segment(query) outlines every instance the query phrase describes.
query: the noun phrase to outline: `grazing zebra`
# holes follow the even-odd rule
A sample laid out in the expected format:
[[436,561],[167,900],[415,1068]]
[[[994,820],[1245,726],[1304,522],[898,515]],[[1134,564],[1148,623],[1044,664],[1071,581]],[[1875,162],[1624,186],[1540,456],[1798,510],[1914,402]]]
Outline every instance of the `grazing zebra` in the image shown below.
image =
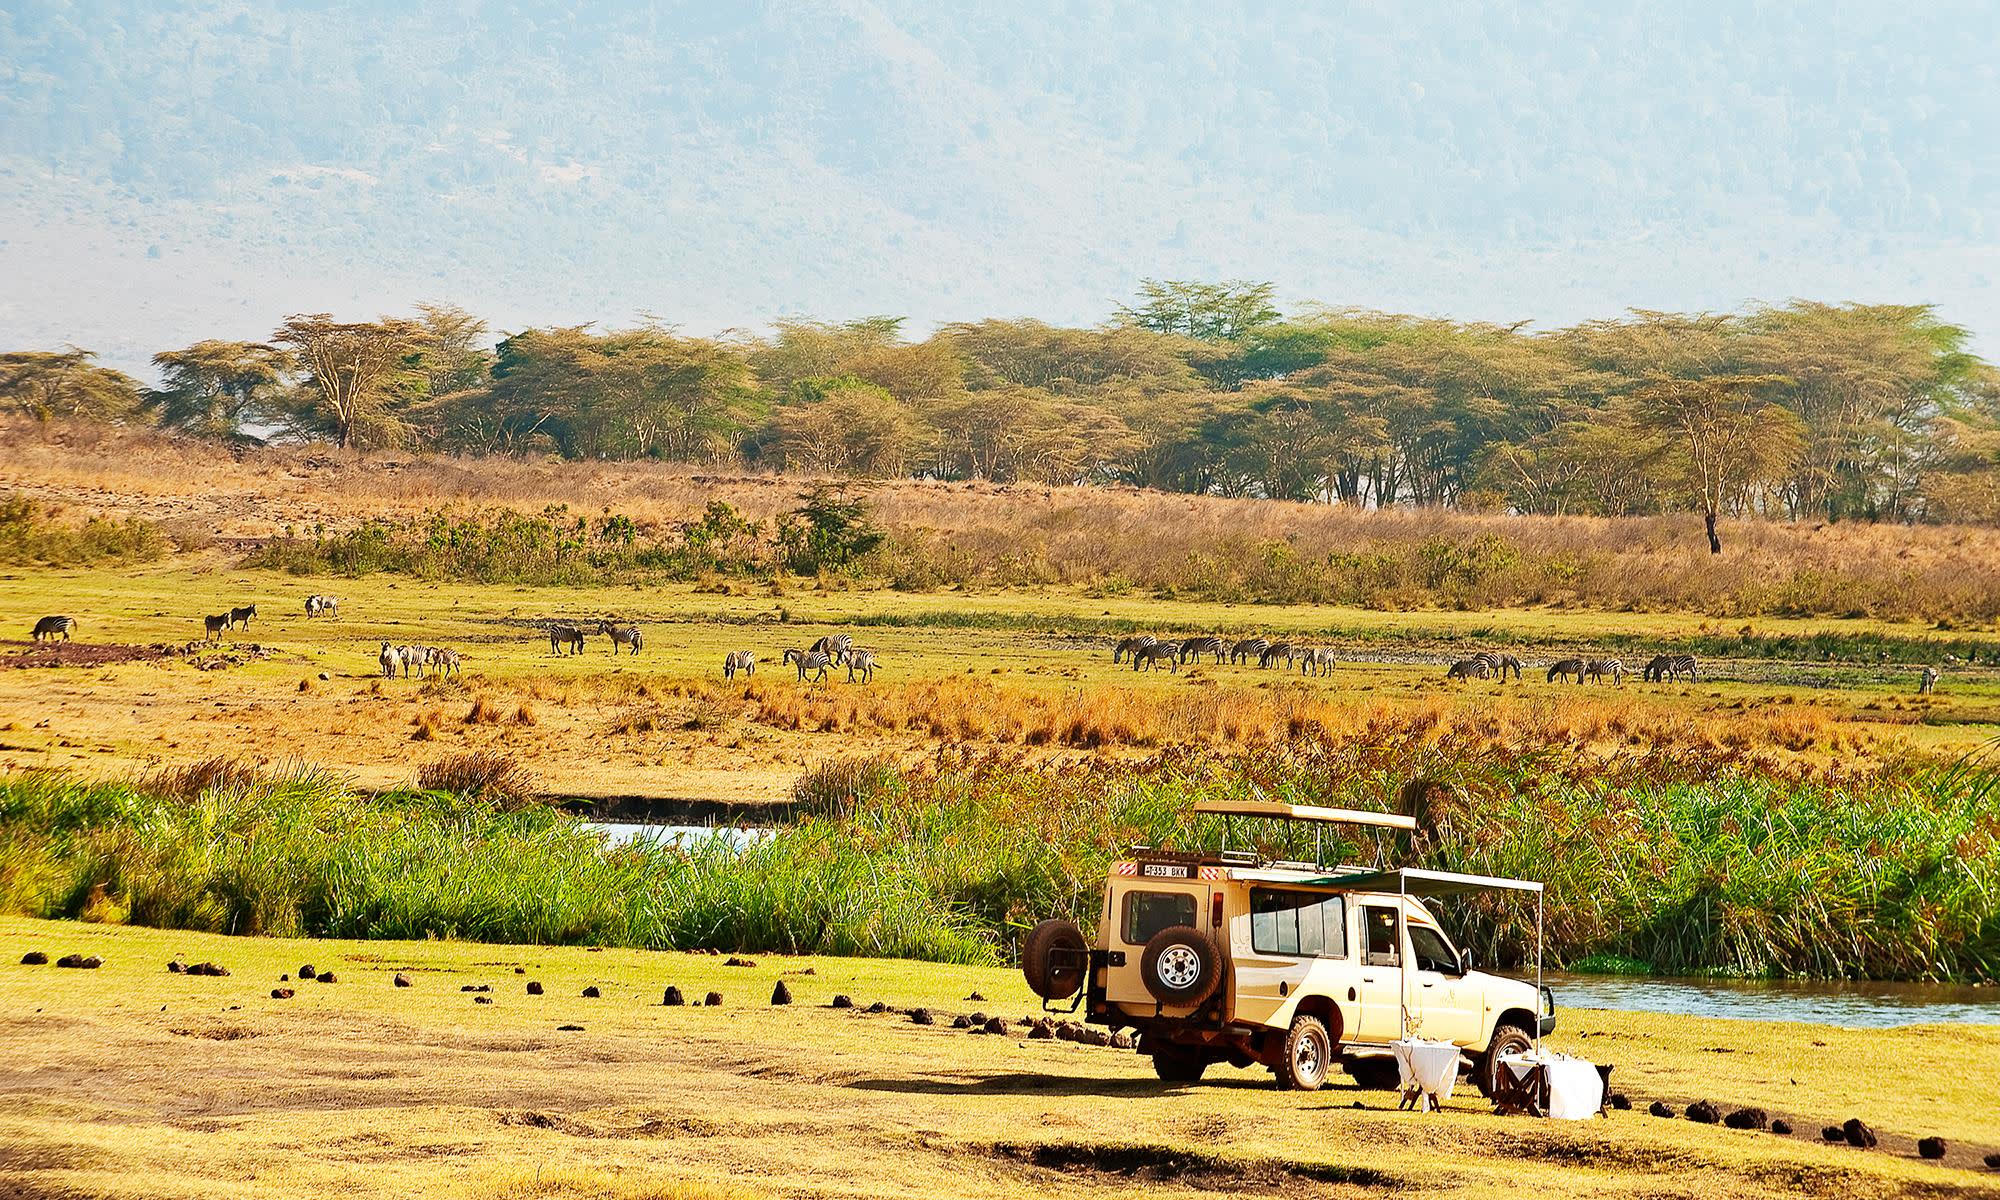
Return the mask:
[[1661,654],[1651,659],[1642,670],[1642,678],[1647,681],[1665,682],[1675,680],[1684,673],[1691,683],[1697,678],[1697,663],[1695,657],[1689,654]]
[[1136,649],[1132,655],[1133,670],[1145,669],[1150,670],[1164,661],[1177,674],[1180,663],[1178,642],[1156,642]]
[[1310,648],[1297,651],[1301,673],[1319,675],[1332,673],[1337,661],[1334,650],[1326,648]]
[[247,629],[251,619],[257,615],[256,606],[254,604],[244,607],[232,608],[227,615],[231,629],[235,628],[239,623]]
[[1233,664],[1261,657],[1273,644],[1267,639],[1260,637],[1239,641],[1230,648],[1229,662]]
[[783,663],[795,664],[799,681],[805,681],[808,671],[816,671],[815,681],[824,683],[831,660],[825,652],[816,649],[803,651],[794,648],[784,651]]
[[1465,681],[1473,678],[1486,679],[1493,673],[1493,669],[1484,657],[1476,657],[1471,659],[1463,660],[1451,664],[1447,671],[1447,680]]
[[1484,651],[1475,655],[1474,659],[1485,664],[1490,672],[1504,680],[1510,668],[1516,679],[1520,678],[1522,667],[1520,660],[1515,656],[1506,652]]
[[221,632],[230,627],[231,618],[229,613],[204,617],[204,640],[219,640]]
[[1226,660],[1227,649],[1221,639],[1211,636],[1197,636],[1186,639],[1179,643],[1178,652],[1180,661],[1185,662],[1192,656],[1198,663],[1201,654],[1213,654],[1218,665]]
[[397,650],[385,641],[381,645],[378,661],[382,676],[394,678],[401,657]]
[[1158,640],[1150,635],[1132,635],[1119,640],[1114,647],[1114,664],[1120,663],[1128,656],[1136,656],[1138,651],[1157,644]]
[[850,648],[841,653],[840,659],[847,667],[849,683],[853,682],[857,671],[861,672],[863,683],[870,682],[876,666],[875,657],[869,650]]
[[426,648],[428,664],[438,676],[461,676],[461,655],[455,650],[447,648]]
[[825,654],[830,662],[837,662],[842,654],[852,648],[852,639],[849,635],[838,634],[824,636],[816,640],[809,649],[814,652]]
[[1587,665],[1582,658],[1568,658],[1557,661],[1549,667],[1547,679],[1550,683],[1562,678],[1574,677],[1574,682],[1580,685],[1584,680]]
[[1625,670],[1620,659],[1593,659],[1586,662],[1585,669],[1590,679],[1594,681],[1603,682],[1607,674],[1613,683],[1621,684]]
[[619,626],[607,621],[600,621],[599,632],[610,637],[614,656],[619,653],[619,646],[624,645],[630,647],[632,655],[636,656],[643,646],[643,634],[636,626]]
[[726,680],[732,679],[739,671],[747,676],[754,674],[755,657],[752,652],[739,650],[726,653],[723,667]]
[[1940,672],[1935,666],[1925,665],[1921,672],[1918,694],[1929,694],[1933,692],[1940,677]]
[[548,628],[552,652],[559,655],[565,653],[565,647],[570,653],[583,654],[585,646],[585,634],[581,629],[571,625],[555,624]]
[[33,628],[32,637],[34,641],[52,640],[59,635],[64,642],[70,641],[72,632],[76,626],[76,621],[67,615],[51,615],[40,618]]
[[1290,642],[1279,642],[1268,646],[1259,654],[1259,668],[1268,668],[1281,657],[1288,669],[1292,666],[1297,652]]

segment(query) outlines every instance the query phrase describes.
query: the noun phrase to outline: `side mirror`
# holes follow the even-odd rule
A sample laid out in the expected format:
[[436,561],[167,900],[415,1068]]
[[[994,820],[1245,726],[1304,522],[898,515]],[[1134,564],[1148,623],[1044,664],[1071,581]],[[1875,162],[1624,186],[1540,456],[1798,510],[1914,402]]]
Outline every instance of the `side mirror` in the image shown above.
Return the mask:
[[1461,948],[1459,952],[1458,973],[1462,976],[1471,972],[1476,968],[1476,959],[1473,951],[1469,948]]

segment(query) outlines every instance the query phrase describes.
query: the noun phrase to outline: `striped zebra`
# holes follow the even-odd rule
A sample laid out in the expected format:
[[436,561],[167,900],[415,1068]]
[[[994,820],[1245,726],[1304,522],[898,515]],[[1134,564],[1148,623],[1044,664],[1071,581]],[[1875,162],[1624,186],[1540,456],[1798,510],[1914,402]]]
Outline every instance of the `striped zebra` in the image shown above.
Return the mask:
[[783,660],[784,664],[795,664],[799,681],[805,681],[808,671],[816,672],[815,682],[825,682],[828,667],[832,661],[825,652],[817,649],[801,650],[795,648],[785,650]]
[[1675,680],[1684,674],[1691,683],[1697,679],[1697,662],[1694,656],[1689,654],[1660,654],[1651,659],[1642,670],[1642,678],[1647,681],[1666,682]]
[[1246,662],[1253,658],[1260,658],[1272,644],[1268,639],[1259,637],[1236,642],[1230,649],[1229,660],[1231,664]]
[[1121,639],[1114,645],[1113,664],[1121,663],[1126,657],[1135,656],[1138,651],[1156,644],[1159,640],[1150,635],[1133,635]]
[[437,676],[461,676],[461,655],[455,650],[447,648],[427,648],[427,664]]
[[582,629],[571,625],[555,624],[548,628],[552,653],[560,655],[566,652],[577,654],[583,654],[585,646],[585,635]]
[[839,661],[846,666],[848,674],[848,682],[853,683],[858,670],[861,674],[863,683],[870,682],[877,665],[873,653],[867,650],[850,647],[842,652]]
[[1150,645],[1141,647],[1132,653],[1132,664],[1135,671],[1142,669],[1151,670],[1163,662],[1170,666],[1174,673],[1178,673],[1180,663],[1179,654],[1179,644],[1174,642],[1156,642]]
[[1491,673],[1504,680],[1510,668],[1517,680],[1521,677],[1522,664],[1517,657],[1509,653],[1492,651],[1483,651],[1472,657],[1485,664]]
[[837,662],[842,654],[851,649],[853,645],[852,638],[844,634],[822,636],[809,647],[811,651],[825,654],[830,662]]
[[1585,659],[1574,657],[1560,660],[1550,666],[1548,670],[1547,681],[1552,682],[1573,676],[1574,682],[1580,685],[1584,680],[1586,669]]
[[1335,651],[1328,648],[1308,648],[1297,651],[1299,666],[1302,674],[1324,675],[1332,673],[1337,661]]
[[227,615],[232,630],[239,624],[247,630],[251,620],[257,615],[257,607],[253,604],[248,606],[232,608]]
[[230,613],[223,613],[204,617],[204,640],[219,640],[221,633],[230,627],[231,622]]
[[1297,651],[1290,642],[1278,642],[1269,646],[1260,653],[1258,664],[1259,668],[1270,668],[1275,661],[1282,658],[1288,670],[1292,665]]
[[1918,691],[1920,695],[1929,694],[1933,692],[1941,676],[1939,671],[1935,666],[1925,665],[1922,669]]
[[385,641],[381,645],[378,661],[381,673],[385,677],[393,678],[396,674],[398,665],[402,662],[399,651]]
[[1456,662],[1450,665],[1447,671],[1447,680],[1466,681],[1473,678],[1486,679],[1490,677],[1494,670],[1483,656]]
[[732,680],[739,671],[746,676],[753,675],[756,659],[752,652],[740,650],[726,653],[723,667],[726,680]]
[[608,621],[599,621],[599,632],[608,635],[612,643],[612,653],[616,656],[621,645],[630,647],[631,655],[636,656],[643,646],[643,633],[635,626],[620,626]]
[[315,594],[307,597],[305,601],[305,614],[309,619],[322,616],[336,617],[340,598],[322,594]]
[[1621,685],[1625,670],[1620,659],[1593,659],[1586,662],[1585,669],[1590,679],[1602,683],[1608,675],[1612,683]]
[[1191,657],[1198,662],[1202,654],[1213,654],[1218,665],[1226,661],[1227,648],[1219,638],[1212,636],[1197,636],[1186,639],[1179,643],[1178,650],[1179,661],[1184,662]]
[[32,630],[32,639],[37,642],[54,639],[59,635],[62,641],[69,642],[77,623],[73,618],[65,615],[49,615],[38,620]]

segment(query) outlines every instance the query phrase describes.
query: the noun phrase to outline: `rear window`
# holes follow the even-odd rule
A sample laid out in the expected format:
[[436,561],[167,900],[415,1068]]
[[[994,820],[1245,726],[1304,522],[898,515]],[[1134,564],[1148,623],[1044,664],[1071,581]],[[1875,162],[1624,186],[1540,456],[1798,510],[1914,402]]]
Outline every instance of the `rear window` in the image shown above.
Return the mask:
[[1130,891],[1124,895],[1122,921],[1125,943],[1132,945],[1144,945],[1162,930],[1177,926],[1191,926],[1195,924],[1196,902],[1194,896],[1184,893]]
[[1297,956],[1346,957],[1344,898],[1340,895],[1262,888],[1251,891],[1252,946],[1257,953]]

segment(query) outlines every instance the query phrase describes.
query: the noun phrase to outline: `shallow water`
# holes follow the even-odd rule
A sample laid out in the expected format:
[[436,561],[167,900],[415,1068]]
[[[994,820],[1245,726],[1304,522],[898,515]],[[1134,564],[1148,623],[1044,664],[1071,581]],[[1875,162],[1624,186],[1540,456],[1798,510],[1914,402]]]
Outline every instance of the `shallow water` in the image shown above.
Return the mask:
[[582,827],[604,833],[608,846],[620,846],[643,840],[669,845],[677,844],[687,847],[716,838],[723,838],[740,848],[770,835],[774,831],[768,828],[727,825],[693,825],[606,821],[583,821]]
[[1933,1023],[2000,1024],[2000,988],[1882,982],[1667,979],[1549,974],[1546,979],[1559,1005],[1768,1021],[1795,1021],[1864,1028]]

